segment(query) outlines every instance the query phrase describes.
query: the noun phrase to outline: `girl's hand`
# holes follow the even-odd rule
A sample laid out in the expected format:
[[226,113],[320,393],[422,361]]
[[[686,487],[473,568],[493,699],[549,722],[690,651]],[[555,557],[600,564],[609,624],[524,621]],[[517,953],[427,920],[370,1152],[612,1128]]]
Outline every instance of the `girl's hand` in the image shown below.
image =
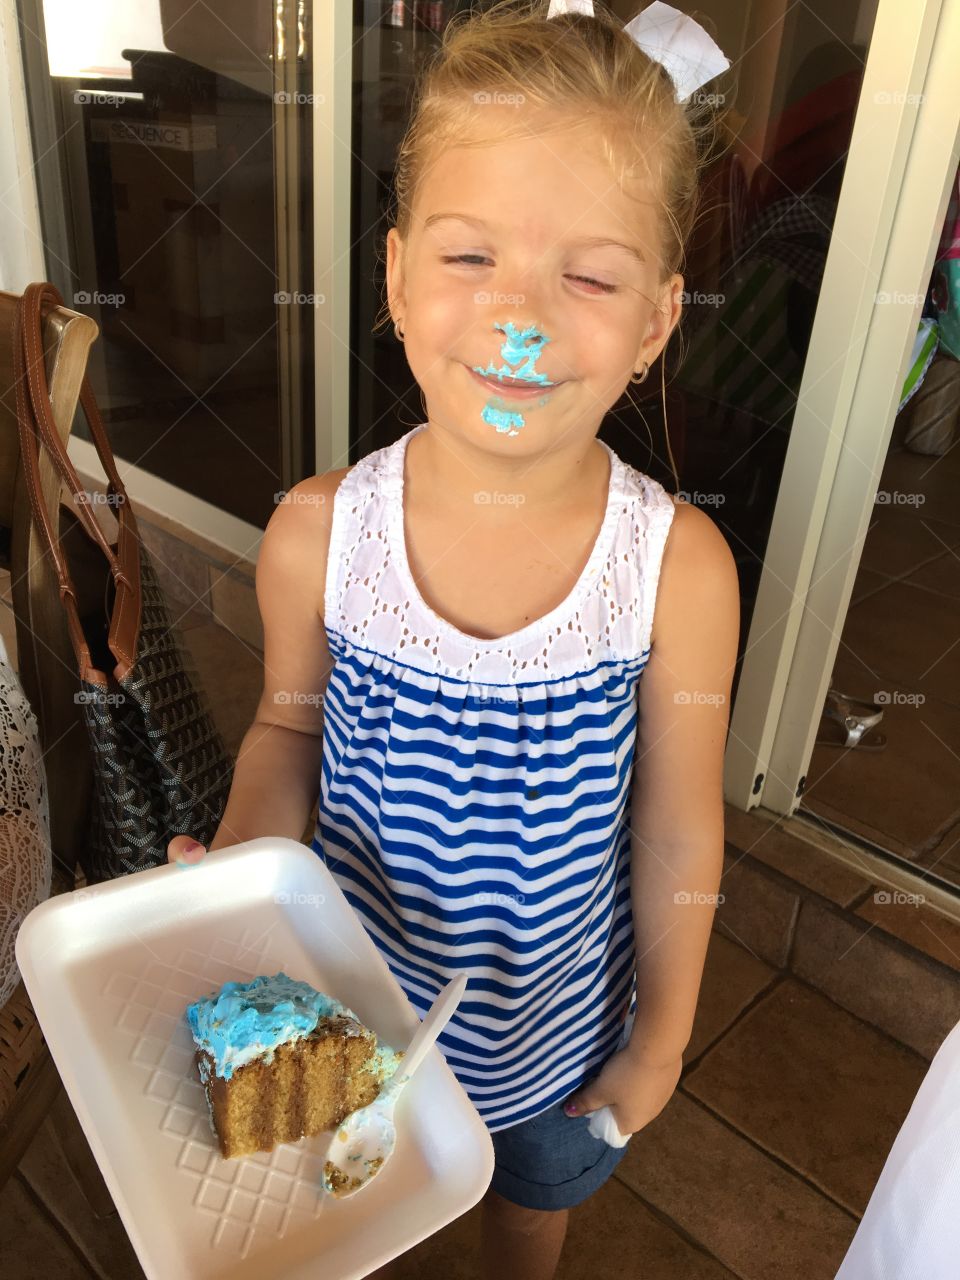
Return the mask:
[[179,835],[171,839],[167,847],[167,855],[168,861],[182,867],[196,864],[204,857],[206,850],[204,846],[189,836]]
[[619,1131],[625,1136],[640,1130],[661,1112],[675,1091],[682,1069],[682,1055],[663,1064],[649,1064],[634,1056],[625,1048],[614,1054],[604,1065],[599,1075],[575,1092],[563,1106],[568,1115],[586,1115],[608,1104]]

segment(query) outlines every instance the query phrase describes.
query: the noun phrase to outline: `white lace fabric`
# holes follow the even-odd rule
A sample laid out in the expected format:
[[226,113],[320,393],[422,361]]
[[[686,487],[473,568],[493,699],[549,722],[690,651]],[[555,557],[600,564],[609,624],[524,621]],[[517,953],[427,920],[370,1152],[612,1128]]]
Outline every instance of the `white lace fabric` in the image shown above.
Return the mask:
[[462,632],[427,606],[414,582],[406,554],[403,531],[403,472],[406,443],[427,424],[420,424],[392,445],[367,455],[343,479],[336,494],[325,602],[325,623],[352,644],[424,671],[478,683],[513,684],[575,676],[603,663],[634,659],[649,650],[657,585],[664,546],[674,510],[674,500],[658,482],[624,463],[607,445],[611,468],[605,517],[588,561],[571,593],[551,612],[507,636],[484,640]]
[[0,1008],[7,1002],[21,980],[15,954],[15,940],[22,921],[33,908],[50,895],[52,867],[48,792],[35,715],[7,658],[5,647],[0,637]]

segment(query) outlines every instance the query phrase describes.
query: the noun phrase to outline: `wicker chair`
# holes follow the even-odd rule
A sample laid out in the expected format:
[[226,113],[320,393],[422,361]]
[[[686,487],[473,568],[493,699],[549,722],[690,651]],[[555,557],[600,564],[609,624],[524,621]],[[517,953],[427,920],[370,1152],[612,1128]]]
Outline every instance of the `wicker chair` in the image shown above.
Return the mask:
[[[66,627],[55,571],[41,549],[32,521],[22,473],[13,382],[13,324],[18,295],[0,291],[0,563],[11,571],[19,679],[37,718],[48,786],[53,867],[51,894],[74,889],[92,785],[90,753],[75,693],[79,688],[75,656]],[[98,1217],[114,1207],[66,1097],[22,981],[0,1012],[0,1187],[11,1175],[48,1113],[66,1159]],[[53,415],[64,440],[70,432],[90,347],[99,330],[93,319],[61,307],[52,307],[44,314],[44,350]],[[45,455],[41,456],[41,484],[48,509],[59,521],[60,479]]]

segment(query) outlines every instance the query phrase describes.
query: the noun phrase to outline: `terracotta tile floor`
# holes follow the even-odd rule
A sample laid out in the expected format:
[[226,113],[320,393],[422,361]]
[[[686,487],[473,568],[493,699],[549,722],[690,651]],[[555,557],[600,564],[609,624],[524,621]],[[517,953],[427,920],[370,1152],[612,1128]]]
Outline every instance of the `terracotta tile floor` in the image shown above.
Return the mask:
[[[615,1178],[573,1213],[558,1280],[725,1280],[832,1280],[875,1180],[926,1069],[926,1059],[780,968],[778,902],[756,906],[769,914],[770,943],[746,948],[715,930],[709,948],[700,1005],[680,1087],[663,1112],[633,1140]],[[0,1276],[125,1279],[142,1275],[116,1211],[96,1217],[67,1165],[50,1116],[0,1196]],[[236,749],[256,706],[260,687],[259,653],[198,614],[184,619],[184,633],[232,750]],[[475,1276],[479,1212],[476,1208],[401,1259],[402,1279],[466,1280]],[[757,817],[730,813],[727,835],[733,849],[731,882],[743,848],[774,869],[789,856],[789,838]],[[801,873],[808,886],[832,906],[855,904],[865,883],[812,849]],[[79,1130],[65,1094],[57,1105],[75,1143]],[[106,1190],[88,1175],[84,1182],[95,1203]]]

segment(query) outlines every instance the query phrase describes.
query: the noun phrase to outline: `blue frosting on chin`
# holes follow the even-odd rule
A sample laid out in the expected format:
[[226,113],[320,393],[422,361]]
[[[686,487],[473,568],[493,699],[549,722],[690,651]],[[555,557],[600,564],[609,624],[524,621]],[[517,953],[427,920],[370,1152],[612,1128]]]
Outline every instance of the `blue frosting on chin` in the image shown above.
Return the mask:
[[270,1063],[277,1045],[310,1035],[321,1018],[343,1015],[357,1020],[355,1014],[338,1001],[317,991],[307,983],[293,979],[281,972],[271,976],[259,976],[246,983],[228,981],[221,989],[188,1005],[186,1014],[195,1042],[214,1058],[216,1075],[230,1080],[235,1069],[262,1056]]

